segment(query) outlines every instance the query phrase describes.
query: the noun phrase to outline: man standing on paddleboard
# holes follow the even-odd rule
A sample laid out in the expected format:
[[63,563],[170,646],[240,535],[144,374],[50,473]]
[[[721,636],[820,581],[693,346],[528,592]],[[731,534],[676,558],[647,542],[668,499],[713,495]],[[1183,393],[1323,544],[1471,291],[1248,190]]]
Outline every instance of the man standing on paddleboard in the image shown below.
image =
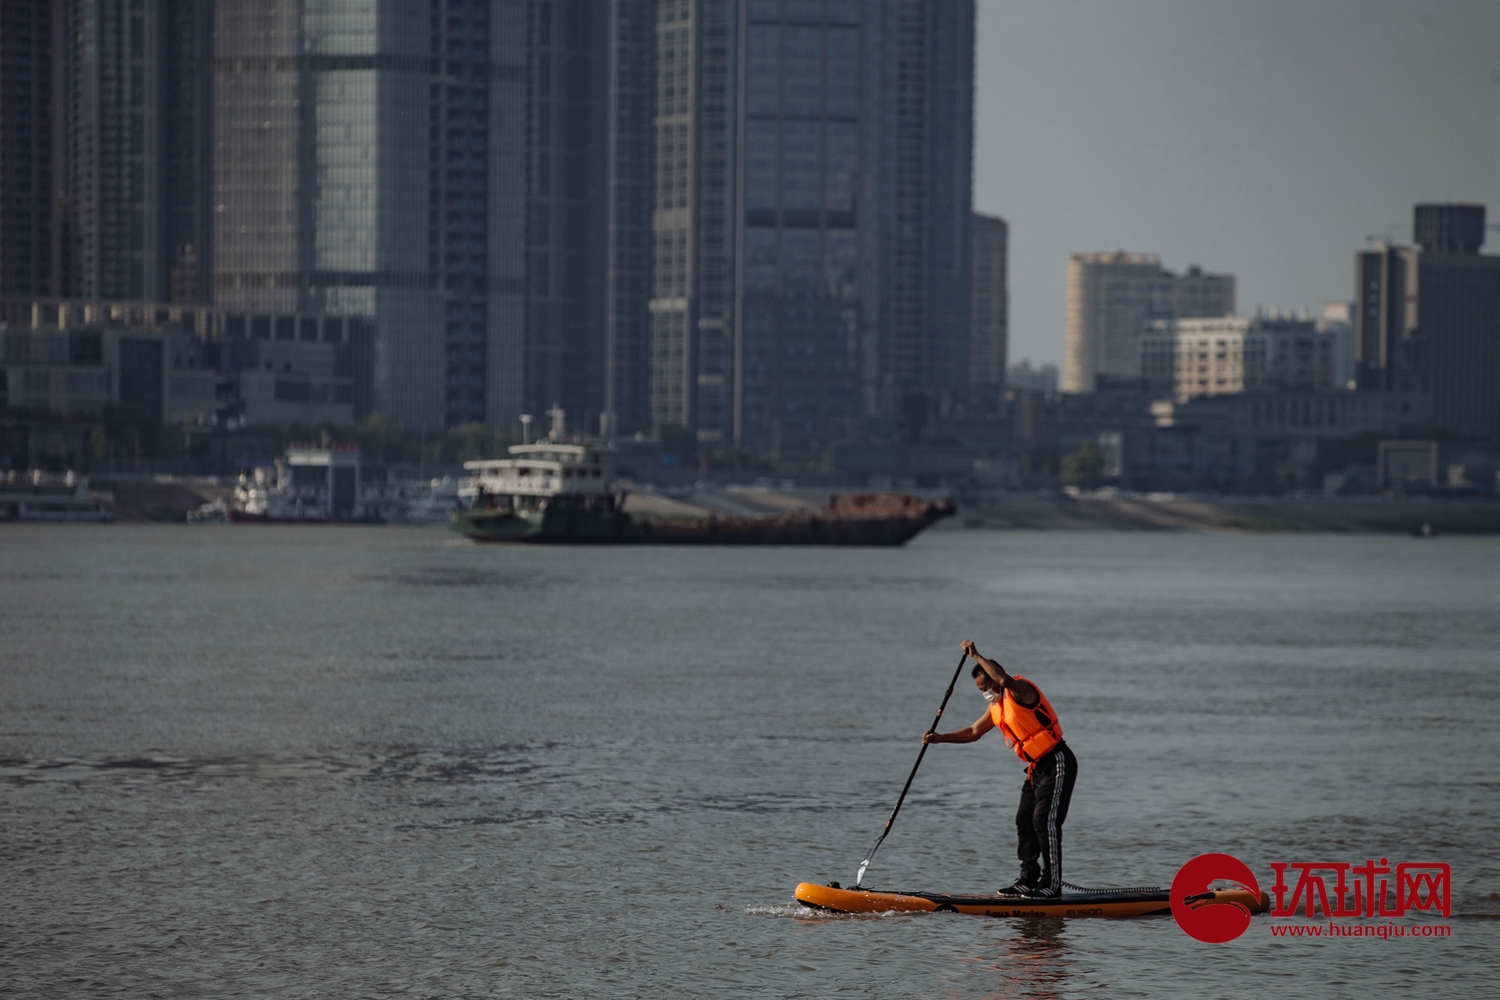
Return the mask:
[[1047,898],[1062,895],[1061,835],[1077,773],[1077,760],[1063,739],[1062,729],[1047,698],[1036,685],[1022,677],[1009,675],[1000,664],[979,654],[973,641],[965,640],[961,649],[976,661],[972,671],[976,686],[989,703],[988,712],[967,728],[949,733],[925,732],[923,743],[971,743],[998,727],[1007,743],[1028,766],[1016,819],[1021,874],[1012,885],[1000,889],[1001,893]]

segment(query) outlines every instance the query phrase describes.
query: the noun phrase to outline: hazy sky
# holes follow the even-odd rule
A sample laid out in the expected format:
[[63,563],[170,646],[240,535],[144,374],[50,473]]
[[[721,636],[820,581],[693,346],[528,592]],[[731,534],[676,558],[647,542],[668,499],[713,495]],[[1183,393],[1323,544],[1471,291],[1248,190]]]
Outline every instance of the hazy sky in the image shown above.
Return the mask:
[[[1320,307],[1323,301],[1352,298],[1353,253],[1372,235],[1409,242],[1412,204],[1422,200],[1487,203],[1490,225],[1500,224],[1500,0],[1410,3],[1374,0],[978,0],[974,207],[1010,222],[1011,360],[1062,361],[1065,263],[1072,251],[1121,249],[1159,253],[1167,267],[1178,271],[1193,263],[1238,276],[1237,309]],[[1500,231],[1490,230],[1487,252],[1500,253]]]

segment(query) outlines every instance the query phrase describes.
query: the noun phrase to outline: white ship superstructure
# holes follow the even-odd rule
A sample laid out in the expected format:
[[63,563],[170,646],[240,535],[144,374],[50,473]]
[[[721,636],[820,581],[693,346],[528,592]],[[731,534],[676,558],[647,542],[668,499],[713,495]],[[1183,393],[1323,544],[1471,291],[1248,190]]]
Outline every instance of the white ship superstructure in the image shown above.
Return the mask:
[[369,515],[362,500],[360,478],[360,450],[357,446],[333,444],[328,449],[294,444],[272,468],[257,467],[251,476],[241,476],[229,514],[230,520],[252,522],[354,521],[367,519]]
[[555,497],[599,498],[612,496],[611,483],[598,448],[587,444],[540,442],[536,444],[513,445],[508,450],[512,458],[465,462],[463,467],[473,474],[460,481],[459,497],[467,505],[491,505],[495,502],[520,509],[531,509]]

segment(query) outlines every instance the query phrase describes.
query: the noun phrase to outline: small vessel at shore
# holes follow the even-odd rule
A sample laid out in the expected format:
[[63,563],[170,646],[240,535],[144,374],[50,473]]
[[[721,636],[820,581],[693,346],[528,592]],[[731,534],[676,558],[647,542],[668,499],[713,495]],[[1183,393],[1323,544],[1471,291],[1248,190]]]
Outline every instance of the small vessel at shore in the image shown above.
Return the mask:
[[736,545],[901,545],[932,523],[955,512],[952,500],[935,501],[900,493],[865,493],[834,495],[822,510],[803,510],[764,516],[713,516],[698,518],[635,518],[624,510],[625,495],[614,491],[599,449],[587,444],[546,442],[510,447],[511,458],[464,463],[474,475],[460,483],[459,497],[471,505],[454,512],[450,525],[455,532],[480,542],[701,544]]
[[105,504],[89,497],[89,479],[69,471],[65,476],[49,477],[38,470],[22,472],[12,470],[0,475],[0,520],[21,521],[57,521],[110,522],[115,519]]
[[361,467],[359,446],[334,444],[324,448],[308,445],[292,445],[272,468],[257,467],[251,475],[242,475],[227,510],[228,520],[235,523],[381,523],[377,513],[363,502],[360,479]]

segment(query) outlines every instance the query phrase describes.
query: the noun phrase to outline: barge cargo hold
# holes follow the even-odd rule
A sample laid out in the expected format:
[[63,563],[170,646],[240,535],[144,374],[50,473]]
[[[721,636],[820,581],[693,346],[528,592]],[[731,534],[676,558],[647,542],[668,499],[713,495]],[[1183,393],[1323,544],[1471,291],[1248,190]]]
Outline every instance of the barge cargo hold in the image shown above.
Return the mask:
[[662,544],[901,546],[934,522],[955,513],[952,500],[934,501],[917,496],[897,493],[858,493],[833,495],[824,509],[758,517],[714,517],[699,519],[643,519],[631,521],[631,541]]

